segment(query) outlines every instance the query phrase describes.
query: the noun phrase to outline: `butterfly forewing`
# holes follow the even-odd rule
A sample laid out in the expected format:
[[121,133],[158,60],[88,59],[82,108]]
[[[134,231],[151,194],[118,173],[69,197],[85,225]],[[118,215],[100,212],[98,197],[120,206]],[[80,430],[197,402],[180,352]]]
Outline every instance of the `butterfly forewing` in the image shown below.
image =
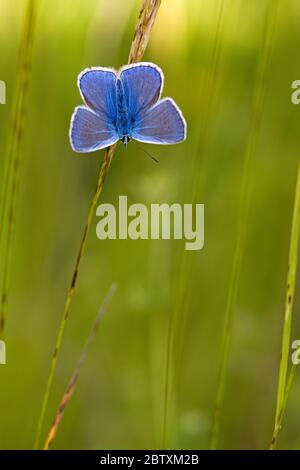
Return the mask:
[[108,120],[112,121],[112,122],[116,120],[117,112],[117,104],[116,81],[117,80],[115,72],[109,69],[101,68],[94,68],[83,71],[80,75],[78,81],[78,85],[82,96],[86,104],[95,111],[100,114],[104,114]]
[[160,101],[153,107],[146,111],[137,122],[132,132],[132,138],[139,141],[156,144],[175,144],[183,141],[186,137],[186,124],[181,112],[175,103],[169,97]]
[[120,73],[120,79],[122,83],[122,88],[124,96],[124,101],[126,108],[128,119],[137,120],[141,114],[155,105],[160,97],[163,85],[163,72],[156,66],[149,63],[143,63],[139,64],[134,64],[130,66],[125,66]]

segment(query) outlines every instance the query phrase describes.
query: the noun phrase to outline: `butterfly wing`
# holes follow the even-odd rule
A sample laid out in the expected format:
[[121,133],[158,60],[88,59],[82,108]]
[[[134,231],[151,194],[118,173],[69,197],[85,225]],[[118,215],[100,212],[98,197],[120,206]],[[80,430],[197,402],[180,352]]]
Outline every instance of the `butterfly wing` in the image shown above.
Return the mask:
[[165,98],[157,103],[157,104],[143,113],[141,113],[133,128],[131,135],[133,139],[143,142],[157,144],[175,144],[184,141],[186,137],[186,123],[180,110],[173,100],[169,98]]
[[85,106],[80,106],[76,108],[71,120],[70,139],[71,145],[74,151],[79,152],[92,152],[109,146],[115,143],[119,138],[117,133],[114,127],[109,125],[106,119]]
[[79,75],[78,84],[81,95],[87,106],[80,106],[76,108],[71,120],[70,137],[71,146],[75,152],[90,152],[104,148],[116,142],[119,138],[116,130],[117,110],[116,75],[112,70],[104,68],[94,68],[85,70]]
[[143,62],[123,67],[120,76],[125,104],[128,118],[132,124],[138,117],[141,114],[152,107],[159,99],[162,91],[164,78],[163,73],[157,66],[152,63]]

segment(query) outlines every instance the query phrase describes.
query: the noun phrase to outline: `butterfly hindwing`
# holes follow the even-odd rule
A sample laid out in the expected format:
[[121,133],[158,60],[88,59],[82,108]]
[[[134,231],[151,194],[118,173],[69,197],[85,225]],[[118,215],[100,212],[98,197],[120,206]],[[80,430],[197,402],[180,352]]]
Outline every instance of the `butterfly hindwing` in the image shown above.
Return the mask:
[[106,147],[116,142],[119,137],[114,127],[109,125],[106,119],[85,106],[80,106],[76,108],[71,121],[70,138],[71,145],[74,151],[79,152],[92,152]]
[[180,110],[172,99],[166,98],[157,103],[157,104],[142,114],[140,118],[135,125],[132,132],[132,138],[139,141],[156,144],[175,144],[184,141],[186,137],[186,123]]

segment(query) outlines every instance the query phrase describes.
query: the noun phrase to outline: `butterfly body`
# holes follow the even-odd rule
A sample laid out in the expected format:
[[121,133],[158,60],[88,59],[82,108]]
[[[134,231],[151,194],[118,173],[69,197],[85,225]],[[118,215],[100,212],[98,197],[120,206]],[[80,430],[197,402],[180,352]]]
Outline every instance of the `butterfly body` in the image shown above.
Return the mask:
[[70,141],[73,149],[78,152],[89,152],[101,149],[113,144],[120,140],[126,145],[131,139],[156,144],[172,144],[182,142],[186,137],[186,124],[181,112],[172,99],[168,98],[160,100],[163,84],[163,73],[157,66],[151,63],[139,63],[123,67],[119,73],[107,68],[95,68],[84,70],[78,78],[79,89],[85,104],[76,108],[72,118],[70,132]]
[[118,77],[116,86],[117,92],[117,106],[116,127],[119,138],[122,142],[126,144],[129,142],[132,124],[131,120],[129,117],[127,108],[124,95],[124,91],[121,80]]

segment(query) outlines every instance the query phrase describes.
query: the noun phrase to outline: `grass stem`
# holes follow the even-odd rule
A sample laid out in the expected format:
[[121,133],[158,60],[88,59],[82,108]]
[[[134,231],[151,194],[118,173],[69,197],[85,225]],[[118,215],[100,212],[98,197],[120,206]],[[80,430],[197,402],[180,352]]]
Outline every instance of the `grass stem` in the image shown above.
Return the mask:
[[221,417],[224,395],[225,379],[228,367],[228,363],[236,301],[246,236],[247,217],[249,208],[250,181],[252,161],[256,152],[257,140],[265,86],[265,78],[267,66],[270,56],[273,32],[275,20],[276,2],[269,0],[266,7],[265,13],[262,43],[262,51],[258,65],[255,89],[248,141],[247,142],[243,167],[243,173],[240,192],[240,205],[238,215],[238,222],[237,239],[234,256],[233,265],[227,299],[225,314],[225,318],[223,335],[221,347],[221,356],[219,368],[216,397],[214,407],[212,428],[210,446],[211,449],[216,449],[218,444]]
[[290,375],[288,381],[286,380],[288,367],[288,363],[290,351],[290,342],[293,304],[294,298],[296,277],[298,258],[298,249],[300,225],[300,165],[299,163],[294,206],[292,224],[290,245],[288,267],[287,284],[285,309],[282,338],[281,355],[278,383],[275,422],[272,441],[270,448],[275,448],[283,417],[286,405],[286,403],[295,373],[295,365],[291,367]]
[[[32,55],[36,18],[37,0],[28,0],[26,13],[24,30],[21,47],[21,57],[20,82],[16,99],[16,105],[13,118],[13,122],[12,133],[8,151],[4,178],[1,204],[0,223],[0,241],[4,243],[3,259],[2,264],[2,277],[0,297],[0,335],[3,335],[6,321],[9,284],[9,275],[11,260],[18,194],[20,178],[21,148],[24,132],[24,126],[27,109],[28,95],[31,75],[32,63]],[[7,218],[7,233],[4,238],[4,229],[6,226],[5,218]]]
[[[100,169],[96,190],[90,206],[80,245],[73,272],[69,289],[68,289],[66,301],[57,337],[53,354],[45,393],[43,398],[41,410],[39,418],[34,446],[35,450],[39,448],[42,430],[56,368],[58,358],[71,304],[76,286],[79,271],[81,262],[85,249],[88,236],[94,216],[96,206],[102,191],[107,172],[115,150],[116,145],[108,148],[105,154],[103,162]],[[143,0],[137,25],[131,47],[129,55],[128,63],[131,63],[140,61],[146,49],[158,10],[162,0]]]
[[101,306],[98,314],[92,328],[86,341],[83,348],[80,358],[74,371],[70,379],[66,390],[63,396],[57,411],[54,422],[49,431],[43,450],[49,450],[57,433],[59,426],[66,408],[75,390],[76,385],[83,365],[86,359],[90,346],[94,339],[98,330],[100,323],[107,311],[108,304],[109,304],[116,290],[117,287],[114,283],[110,288],[105,297]]
[[[187,280],[190,279],[192,272],[192,265],[191,258],[184,252],[179,260],[177,296],[178,300],[172,310],[169,318],[167,334],[167,343],[165,373],[165,384],[162,427],[162,437],[161,448],[165,450],[168,446],[168,426],[170,419],[171,405],[175,400],[175,376],[179,367],[180,356],[181,356],[184,331],[185,327],[185,318],[184,313],[186,309],[186,301],[190,284]],[[203,134],[199,140],[197,140],[195,151],[193,153],[192,169],[191,174],[195,174],[195,166],[201,156],[204,161],[210,135],[212,120],[212,112],[215,98],[214,93],[220,59],[221,48],[223,33],[225,0],[220,0],[218,7],[217,19],[212,51],[212,58],[210,66],[210,75],[205,87],[205,92],[207,96],[205,114],[206,118],[204,124]],[[192,199],[195,204],[199,194],[199,188],[203,186],[203,179],[204,171],[202,171],[192,189]],[[200,135],[200,126],[197,135]]]

